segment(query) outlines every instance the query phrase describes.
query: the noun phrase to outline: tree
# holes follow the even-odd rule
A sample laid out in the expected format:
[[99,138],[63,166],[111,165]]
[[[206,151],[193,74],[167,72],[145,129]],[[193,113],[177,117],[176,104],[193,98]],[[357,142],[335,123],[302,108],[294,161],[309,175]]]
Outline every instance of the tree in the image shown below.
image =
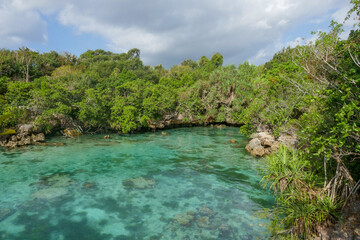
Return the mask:
[[30,49],[26,47],[21,47],[17,52],[17,61],[23,64],[25,64],[25,81],[28,82],[30,81],[30,68],[33,60],[37,55],[39,53],[31,51]]

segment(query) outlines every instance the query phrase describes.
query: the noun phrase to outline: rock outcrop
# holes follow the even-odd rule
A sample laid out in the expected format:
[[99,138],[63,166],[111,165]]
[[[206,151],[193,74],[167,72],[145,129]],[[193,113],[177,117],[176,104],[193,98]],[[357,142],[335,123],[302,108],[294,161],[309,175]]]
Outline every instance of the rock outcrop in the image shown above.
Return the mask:
[[64,130],[64,135],[67,137],[72,137],[70,138],[76,137],[82,135],[81,132],[80,132],[77,130],[72,128],[68,128]]
[[261,131],[250,136],[250,140],[246,147],[246,149],[251,155],[256,157],[260,157],[264,156],[276,151],[279,148],[280,144],[285,145],[287,145],[291,147],[295,147],[297,143],[297,139],[296,135],[282,134],[280,136],[277,140],[273,135],[266,131]]
[[15,147],[29,145],[37,143],[44,142],[45,140],[45,136],[43,133],[36,131],[34,125],[30,124],[24,124],[18,126],[16,132],[16,134],[9,136],[4,136],[0,141],[0,146],[3,146],[13,148]]

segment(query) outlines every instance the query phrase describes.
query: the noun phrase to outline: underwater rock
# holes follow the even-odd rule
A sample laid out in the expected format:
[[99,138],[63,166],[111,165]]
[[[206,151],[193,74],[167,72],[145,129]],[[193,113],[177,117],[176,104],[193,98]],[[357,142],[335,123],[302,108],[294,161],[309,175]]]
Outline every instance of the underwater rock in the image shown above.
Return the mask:
[[5,219],[14,213],[13,212],[11,209],[5,208],[0,208],[0,221],[4,220]]
[[210,224],[210,221],[208,216],[202,216],[204,217],[200,217],[196,219],[197,226],[201,228],[210,229],[214,229],[215,227]]
[[155,180],[151,179],[146,179],[142,177],[138,177],[140,178],[133,178],[127,179],[122,182],[125,187],[128,187],[138,189],[142,189],[151,188],[155,186],[156,182]]
[[161,135],[165,136],[168,135],[166,132],[161,132]]
[[237,140],[236,139],[232,139],[227,142],[231,143],[237,143]]
[[58,187],[51,187],[49,188],[43,189],[38,191],[33,194],[32,195],[32,196],[34,199],[49,200],[62,196],[68,193],[68,191],[66,188]]
[[94,188],[96,186],[95,183],[92,183],[86,182],[82,185],[84,189],[85,187],[86,189],[90,188]]
[[186,213],[187,214],[179,214],[174,217],[174,221],[183,226],[190,226],[192,221],[194,220],[194,215]]
[[56,174],[51,175],[42,177],[39,182],[40,185],[49,186],[53,187],[54,188],[63,187],[67,187],[73,184],[75,184],[75,181],[66,175],[56,173],[58,174]]
[[55,143],[57,142],[37,142],[34,144],[41,146],[65,146],[66,144],[61,142]]
[[217,212],[209,208],[207,205],[204,205],[198,209],[198,213],[203,216],[206,216],[211,217],[217,214]]
[[232,229],[230,225],[225,224],[221,224],[218,229],[219,233],[219,237],[222,238],[229,238],[232,232]]
[[104,139],[110,139],[110,135],[106,135],[105,134]]

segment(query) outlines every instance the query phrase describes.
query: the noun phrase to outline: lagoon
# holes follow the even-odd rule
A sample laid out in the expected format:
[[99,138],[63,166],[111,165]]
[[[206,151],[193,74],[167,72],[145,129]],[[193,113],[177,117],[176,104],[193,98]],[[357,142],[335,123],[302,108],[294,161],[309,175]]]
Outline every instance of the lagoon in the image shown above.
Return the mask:
[[[169,239],[268,239],[265,226],[268,220],[254,216],[259,210],[273,206],[274,200],[270,192],[262,188],[257,172],[258,160],[247,154],[244,148],[247,142],[246,138],[238,133],[238,128],[195,127],[167,130],[165,136],[158,132],[123,135],[112,134],[110,139],[103,139],[104,135],[87,135],[72,139],[57,137],[51,138],[48,142],[64,142],[65,146],[32,146],[16,149],[0,149],[0,239],[13,240],[35,239],[40,240],[86,240]],[[231,143],[230,139],[237,139],[236,143]]]

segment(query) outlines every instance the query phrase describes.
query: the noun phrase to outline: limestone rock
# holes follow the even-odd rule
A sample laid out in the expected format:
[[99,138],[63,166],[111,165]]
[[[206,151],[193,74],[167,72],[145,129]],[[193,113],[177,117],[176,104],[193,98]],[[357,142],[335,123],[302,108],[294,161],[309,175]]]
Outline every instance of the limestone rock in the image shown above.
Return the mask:
[[251,138],[257,138],[261,141],[261,145],[263,145],[265,147],[270,147],[275,143],[275,139],[274,136],[273,136],[267,132],[261,132],[259,133],[258,133],[251,135]]
[[298,142],[297,136],[295,135],[281,134],[279,138],[280,139],[278,139],[281,144],[286,145],[292,147],[296,147],[296,146]]
[[278,149],[280,145],[279,141],[276,140],[275,137],[268,132],[264,131],[265,132],[260,132],[252,134],[250,138],[252,139],[250,141],[246,147],[246,149],[252,156],[259,157],[270,154]]
[[76,137],[81,135],[81,132],[80,132],[75,129],[68,128],[64,130],[64,132],[65,136],[70,137]]
[[253,138],[246,147],[246,149],[252,156],[259,157],[263,156],[265,154],[265,150],[263,146],[261,145],[261,141],[257,138]]
[[19,146],[30,145],[31,143],[31,137],[29,136],[24,136],[18,141],[17,145]]
[[123,181],[123,185],[126,187],[138,189],[143,189],[150,188],[154,187],[156,183],[155,180],[151,179],[146,179],[142,177],[138,177],[140,178],[133,178],[127,179]]
[[43,142],[45,141],[45,137],[44,133],[41,133],[37,134],[32,134],[31,136],[31,140],[36,143],[37,142]]
[[15,141],[11,141],[11,140],[6,144],[4,146],[12,148],[15,148],[17,146],[17,142]]
[[29,134],[33,133],[34,129],[34,125],[32,124],[25,124],[21,125],[18,129],[18,134],[21,135],[31,135]]
[[178,114],[177,119],[178,120],[183,120],[185,117],[185,115],[183,114]]

